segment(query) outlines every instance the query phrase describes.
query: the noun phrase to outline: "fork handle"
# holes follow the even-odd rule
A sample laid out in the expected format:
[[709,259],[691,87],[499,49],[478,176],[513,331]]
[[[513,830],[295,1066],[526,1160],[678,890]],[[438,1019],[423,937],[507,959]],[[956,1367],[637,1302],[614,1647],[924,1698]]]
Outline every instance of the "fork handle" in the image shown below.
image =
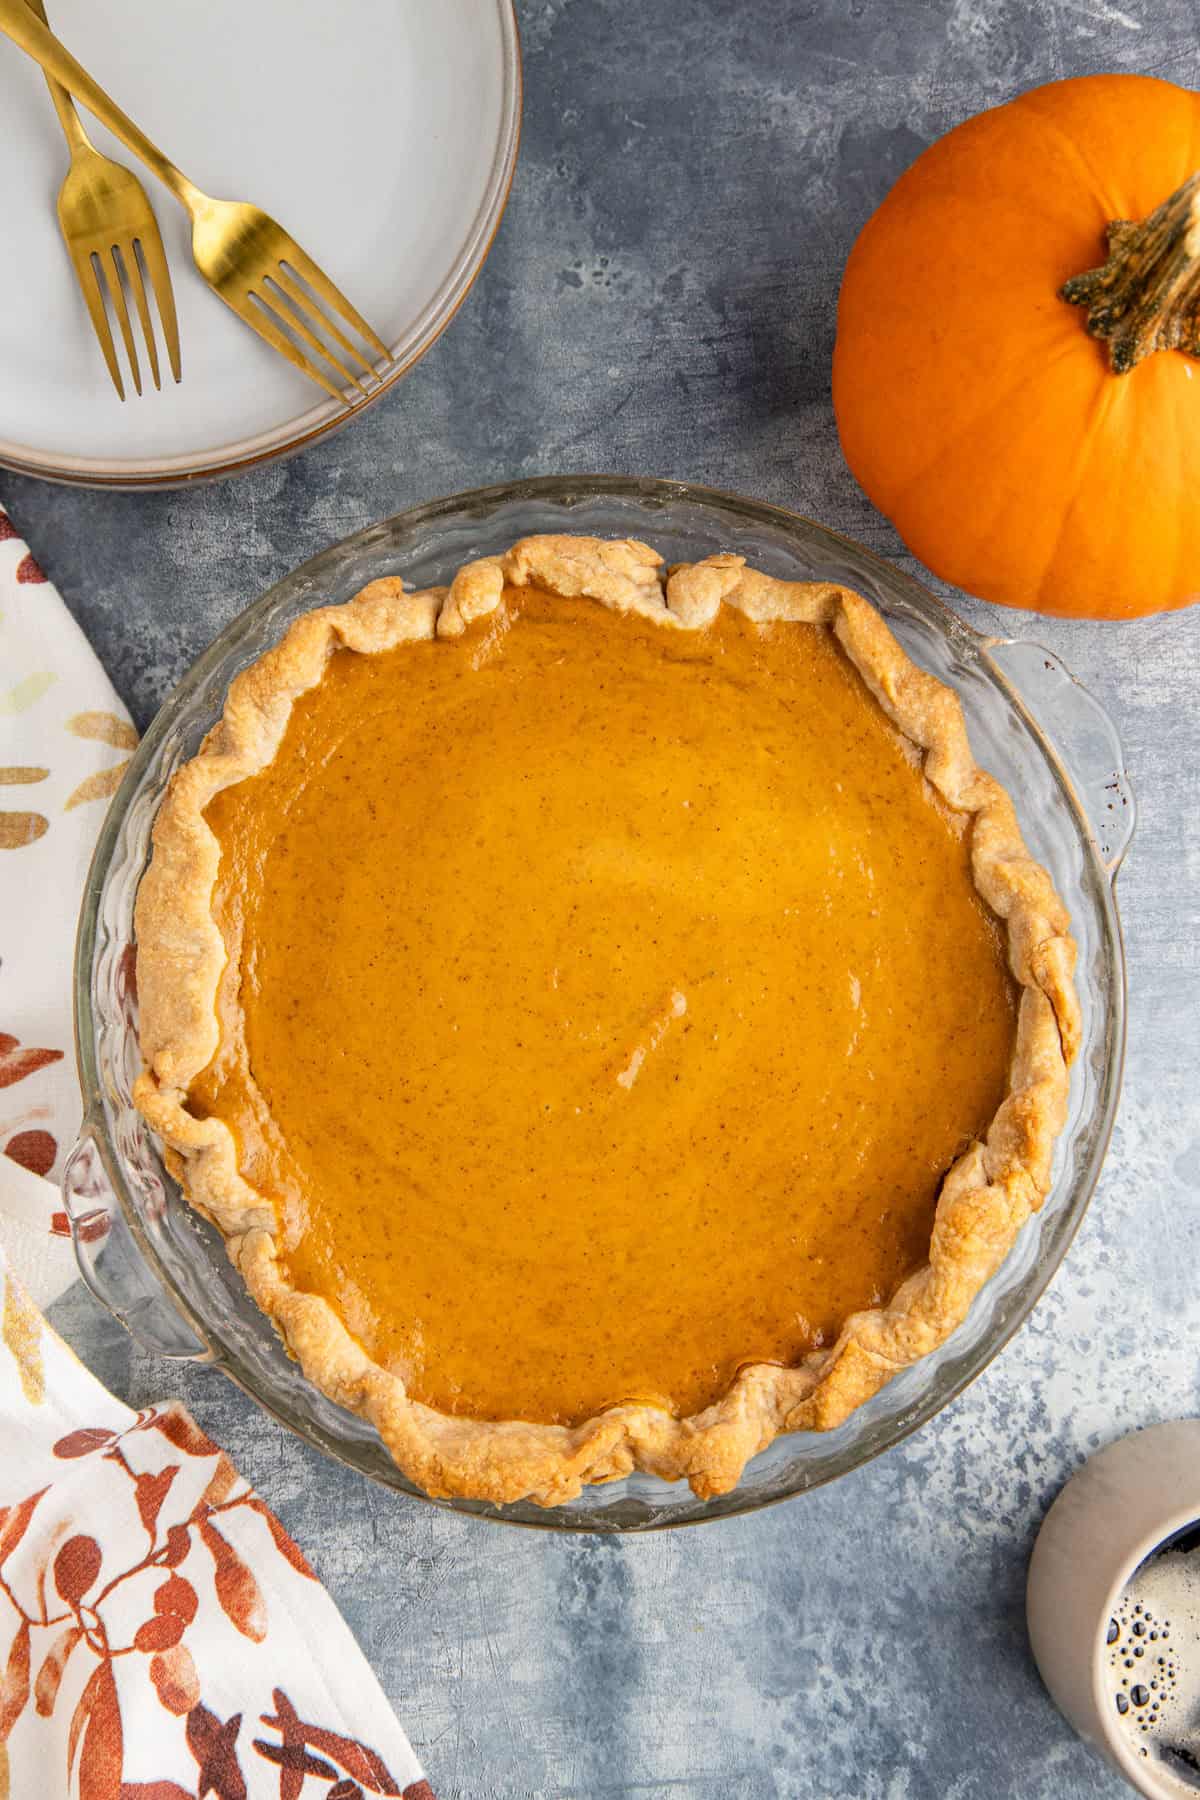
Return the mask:
[[53,77],[126,145],[163,182],[190,213],[203,202],[203,196],[106,93],[41,20],[34,16],[25,0],[0,0],[0,29],[40,65],[48,77]]
[[[91,147],[81,120],[70,95],[66,89],[47,73],[46,80],[50,95],[69,146],[74,155]],[[28,7],[42,23],[49,25],[43,0],[25,0]]]

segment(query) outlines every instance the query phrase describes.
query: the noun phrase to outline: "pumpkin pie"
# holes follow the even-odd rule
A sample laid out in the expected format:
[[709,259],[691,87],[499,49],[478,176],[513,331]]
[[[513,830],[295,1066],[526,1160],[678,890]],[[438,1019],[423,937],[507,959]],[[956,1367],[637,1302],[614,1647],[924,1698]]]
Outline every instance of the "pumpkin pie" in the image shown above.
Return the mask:
[[1026,851],[1008,794],[973,761],[957,696],[911,661],[874,608],[843,587],[776,580],[728,554],[669,569],[645,543],[547,535],[463,566],[448,587],[409,593],[399,579],[376,580],[349,603],[310,612],[231,686],[222,718],[165,795],[136,912],[143,1068],[135,1093],[192,1205],[220,1229],[249,1290],[318,1388],[372,1422],[400,1467],[429,1493],[555,1504],[641,1468],[710,1496],[735,1485],[748,1459],[783,1431],[829,1429],[951,1332],[1046,1195],[1079,1032],[1069,920],[1047,873]]

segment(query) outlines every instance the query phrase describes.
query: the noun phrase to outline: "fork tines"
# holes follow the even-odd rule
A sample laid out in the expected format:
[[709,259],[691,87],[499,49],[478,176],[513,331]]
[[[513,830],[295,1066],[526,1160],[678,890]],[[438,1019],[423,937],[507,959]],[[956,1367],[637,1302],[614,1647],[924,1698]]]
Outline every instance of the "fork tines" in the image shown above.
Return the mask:
[[118,396],[124,401],[125,390],[107,309],[115,314],[128,361],[135,393],[142,395],[142,379],[126,294],[129,288],[141,327],[154,386],[161,389],[159,359],[145,283],[148,276],[157,307],[174,381],[181,381],[179,337],[171,283],[161,242],[156,238],[149,244],[141,238],[88,248],[75,242],[69,247],[96,337]]
[[[379,391],[394,371],[395,359],[385,343],[326,275],[298,246],[294,245],[264,274],[258,286],[249,290],[243,317],[271,345],[343,405],[351,406]],[[335,313],[357,334],[361,344],[356,344],[339,323]],[[366,356],[362,344],[371,352]]]

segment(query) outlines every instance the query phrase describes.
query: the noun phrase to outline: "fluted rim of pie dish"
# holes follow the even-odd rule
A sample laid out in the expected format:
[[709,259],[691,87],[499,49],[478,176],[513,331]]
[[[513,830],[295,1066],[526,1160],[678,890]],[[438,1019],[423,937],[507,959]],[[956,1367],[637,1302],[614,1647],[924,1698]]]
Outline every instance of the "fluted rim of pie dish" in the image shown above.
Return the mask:
[[[796,536],[843,553],[875,575],[885,589],[898,587],[914,610],[946,639],[961,657],[978,660],[986,641],[910,580],[855,544],[782,509],[680,483],[585,477],[532,480],[433,502],[359,533],[303,565],[233,622],[194,664],[149,731],[126,778],[98,846],[82,919],[77,967],[77,1015],[80,1067],[91,1115],[97,1111],[97,1077],[91,983],[100,898],[124,813],[169,730],[178,722],[209,672],[250,636],[263,612],[285,599],[288,592],[373,538],[391,540],[398,564],[404,556],[401,539],[442,518],[488,517],[525,500],[563,508],[565,525],[571,526],[571,507],[625,500],[652,512],[679,503],[710,508]],[[846,1464],[856,1467],[909,1434],[966,1386],[1023,1322],[1066,1251],[1093,1189],[1111,1125],[1119,1083],[1124,1031],[1124,969],[1115,904],[1092,833],[1055,754],[1040,730],[1025,716],[1037,748],[1061,788],[1086,859],[1102,937],[1114,978],[1101,998],[1109,1057],[1095,1105],[1082,1122],[1093,1129],[1082,1178],[1076,1178],[1069,1214],[1052,1235],[1052,1249],[1022,1281],[1019,1296],[1007,1295],[1008,1315],[976,1342],[944,1387],[932,1377],[926,1391]],[[211,1348],[211,1330],[197,1317],[164,1266],[140,1220],[106,1130],[100,1131],[122,1210],[141,1251],[185,1318]],[[630,1525],[635,1530],[752,1510],[846,1471],[831,1467],[785,1491],[762,1496],[737,1488],[687,1520],[657,1519]],[[287,1425],[356,1466],[362,1466],[347,1448],[260,1394],[255,1384],[218,1353],[222,1366]],[[512,1521],[572,1530],[590,1523],[560,1510]],[[477,1502],[450,1501],[453,1506],[509,1520],[513,1508],[483,1509]],[[1006,704],[1013,705],[1005,680],[989,669],[989,677]],[[649,516],[642,530],[654,538]],[[594,1529],[620,1529],[600,1522]]]

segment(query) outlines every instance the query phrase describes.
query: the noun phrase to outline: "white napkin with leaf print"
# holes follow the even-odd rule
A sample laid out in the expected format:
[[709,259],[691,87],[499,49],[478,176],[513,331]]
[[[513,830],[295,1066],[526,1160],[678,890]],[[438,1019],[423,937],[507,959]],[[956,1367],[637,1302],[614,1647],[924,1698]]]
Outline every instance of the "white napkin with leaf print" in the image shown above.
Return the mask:
[[372,1794],[434,1800],[404,1732],[335,1606],[274,1514],[177,1402],[135,1414],[89,1375],[39,1313],[77,1273],[54,1176],[75,1138],[81,1112],[71,1045],[71,980],[75,922],[93,842],[137,737],[119,700],[70,614],[0,507],[0,1800],[365,1800]]
[[435,1800],[403,1731],[335,1606],[274,1514],[177,1402],[134,1413],[91,1376],[45,1322],[6,1265],[0,1246],[0,1676],[0,1796],[33,1800],[364,1800],[375,1795]]
[[81,1108],[72,1047],[71,970],[75,929],[85,877],[106,801],[116,789],[138,735],[83,634],[0,506],[0,1236],[37,1303],[46,1305],[75,1278],[76,1271],[57,1189],[38,1177],[56,1177],[77,1133]]

